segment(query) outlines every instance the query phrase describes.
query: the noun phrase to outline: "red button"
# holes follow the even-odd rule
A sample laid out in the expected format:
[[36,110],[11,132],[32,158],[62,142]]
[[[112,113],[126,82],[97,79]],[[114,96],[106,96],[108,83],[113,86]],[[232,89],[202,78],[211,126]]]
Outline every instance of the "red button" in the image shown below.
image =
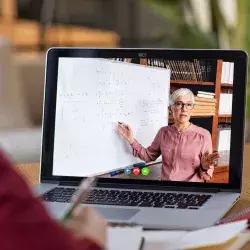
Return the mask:
[[139,175],[140,173],[140,168],[133,168],[132,172],[133,172],[134,175]]

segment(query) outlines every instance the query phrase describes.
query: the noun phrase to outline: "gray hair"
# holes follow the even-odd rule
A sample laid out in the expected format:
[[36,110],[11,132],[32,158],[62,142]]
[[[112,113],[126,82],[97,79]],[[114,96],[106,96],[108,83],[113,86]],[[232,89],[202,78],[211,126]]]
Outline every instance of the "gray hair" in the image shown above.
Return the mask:
[[170,106],[174,104],[177,98],[181,96],[190,95],[192,99],[192,103],[194,103],[195,100],[193,92],[189,89],[187,88],[181,88],[176,90],[170,95],[169,106]]

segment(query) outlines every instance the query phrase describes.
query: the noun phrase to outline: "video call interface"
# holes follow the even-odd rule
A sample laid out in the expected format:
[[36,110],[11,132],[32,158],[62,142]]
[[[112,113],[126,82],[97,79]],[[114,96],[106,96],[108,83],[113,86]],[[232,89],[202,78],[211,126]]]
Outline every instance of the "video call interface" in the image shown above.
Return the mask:
[[93,176],[104,178],[112,178],[169,181],[229,183],[229,177],[231,128],[232,99],[234,72],[234,62],[225,61],[219,58],[213,59],[170,60],[166,58],[59,58],[57,86],[57,95],[53,163],[53,175],[82,177]]

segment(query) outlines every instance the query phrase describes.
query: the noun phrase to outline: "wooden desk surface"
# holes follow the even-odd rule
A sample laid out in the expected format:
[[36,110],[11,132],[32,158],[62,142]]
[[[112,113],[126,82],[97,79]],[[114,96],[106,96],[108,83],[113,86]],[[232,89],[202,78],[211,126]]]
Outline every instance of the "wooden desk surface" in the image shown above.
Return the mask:
[[[246,144],[244,158],[243,182],[243,189],[242,194],[240,199],[230,211],[229,211],[227,215],[230,215],[241,210],[245,208],[250,207],[250,169],[249,164],[250,166],[250,144]],[[17,171],[20,173],[31,187],[38,183],[39,181],[39,164],[35,163],[33,164],[21,164],[16,166]],[[250,244],[249,244],[243,249],[250,249]]]

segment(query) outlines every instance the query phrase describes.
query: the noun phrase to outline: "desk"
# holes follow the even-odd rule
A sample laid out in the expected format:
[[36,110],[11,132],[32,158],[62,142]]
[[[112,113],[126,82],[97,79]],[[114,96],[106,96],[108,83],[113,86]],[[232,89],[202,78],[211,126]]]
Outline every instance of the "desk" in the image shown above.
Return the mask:
[[[233,208],[229,211],[227,215],[237,212],[245,208],[250,207],[250,166],[249,168],[250,162],[250,144],[247,144],[245,148],[245,152],[244,159],[245,166],[243,172],[243,188],[242,195],[240,199]],[[31,187],[38,183],[39,179],[39,164],[35,163],[36,164],[21,164],[16,166],[16,170],[22,175],[29,185]],[[245,249],[243,250],[250,249],[250,244],[243,248]]]

